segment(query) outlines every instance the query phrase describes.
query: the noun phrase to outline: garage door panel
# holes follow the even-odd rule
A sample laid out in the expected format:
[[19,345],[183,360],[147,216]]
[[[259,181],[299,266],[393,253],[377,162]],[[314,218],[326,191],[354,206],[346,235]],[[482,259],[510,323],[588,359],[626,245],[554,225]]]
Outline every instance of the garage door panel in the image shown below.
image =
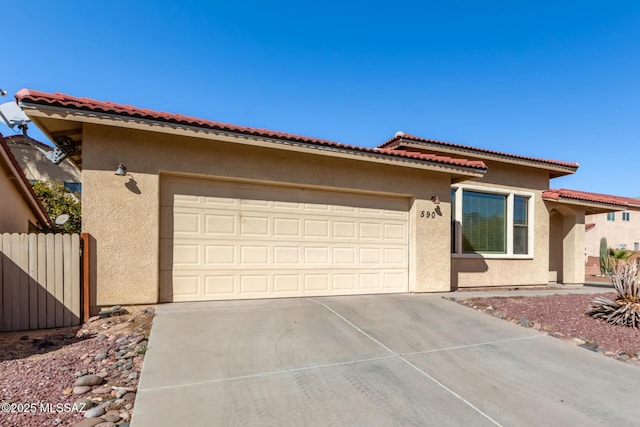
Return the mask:
[[218,267],[222,265],[233,265],[237,264],[236,249],[236,245],[205,245],[205,257],[204,264],[207,266]]
[[281,267],[289,266],[298,267],[300,263],[301,259],[301,248],[297,246],[275,246],[273,249],[273,259],[274,265]]
[[240,231],[242,236],[268,236],[271,234],[270,229],[270,222],[268,217],[241,216],[241,226]]
[[231,214],[225,214],[207,215],[203,215],[204,221],[204,233],[208,236],[223,236],[236,235],[236,216]]
[[177,266],[182,266],[191,267],[201,265],[202,263],[200,256],[200,245],[196,244],[174,244],[173,263]]
[[177,178],[169,178],[163,186],[162,202],[161,247],[163,252],[171,251],[171,255],[161,255],[161,285],[171,290],[172,300],[181,301],[351,294],[408,291],[408,199],[237,183]]
[[179,301],[186,301],[198,298],[201,294],[201,283],[200,276],[196,275],[190,275],[186,276],[178,276],[173,278],[173,289],[174,297]]
[[274,237],[280,237],[284,238],[291,237],[301,237],[300,228],[300,220],[296,218],[291,218],[277,217],[273,219],[273,233]]
[[269,250],[269,246],[261,246],[248,245],[244,246],[240,246],[240,263],[246,266],[259,265],[268,266],[270,263]]
[[274,292],[275,294],[280,293],[288,293],[293,295],[291,296],[297,296],[301,295],[301,274],[273,274]]
[[209,299],[206,297],[210,296],[225,295],[230,296],[235,294],[236,288],[236,279],[235,275],[221,275],[219,276],[205,276],[204,282],[205,286],[203,297],[203,299]]

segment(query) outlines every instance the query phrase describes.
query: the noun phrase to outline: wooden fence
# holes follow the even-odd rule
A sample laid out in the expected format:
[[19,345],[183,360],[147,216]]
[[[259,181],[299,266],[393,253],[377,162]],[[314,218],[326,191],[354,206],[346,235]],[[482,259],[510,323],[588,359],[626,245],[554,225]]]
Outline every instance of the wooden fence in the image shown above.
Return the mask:
[[79,234],[1,234],[0,239],[0,331],[12,331],[73,326],[81,323],[81,241]]

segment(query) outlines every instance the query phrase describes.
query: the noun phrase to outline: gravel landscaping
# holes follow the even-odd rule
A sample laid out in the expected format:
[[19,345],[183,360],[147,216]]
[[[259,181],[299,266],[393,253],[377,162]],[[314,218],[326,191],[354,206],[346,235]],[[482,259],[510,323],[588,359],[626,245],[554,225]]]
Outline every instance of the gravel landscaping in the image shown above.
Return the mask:
[[594,319],[586,314],[587,309],[595,297],[601,297],[615,299],[616,293],[604,293],[602,294],[572,294],[543,296],[509,297],[497,297],[457,299],[459,303],[525,327],[531,327],[590,350],[599,352],[616,359],[640,365],[640,329],[613,325],[602,320]]
[[134,408],[136,392],[154,312],[153,308],[124,308],[116,307],[100,316],[96,316],[80,327],[47,330],[0,333],[0,427],[59,426],[128,426]]

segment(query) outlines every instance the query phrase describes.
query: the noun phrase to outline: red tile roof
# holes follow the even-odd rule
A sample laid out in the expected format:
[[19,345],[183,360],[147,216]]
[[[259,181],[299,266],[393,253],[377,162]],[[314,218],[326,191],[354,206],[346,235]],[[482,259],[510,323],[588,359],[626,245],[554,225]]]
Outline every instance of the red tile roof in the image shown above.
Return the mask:
[[425,162],[467,168],[481,173],[486,171],[486,166],[483,162],[437,155],[433,155],[380,148],[370,148],[362,147],[275,131],[241,126],[202,119],[176,114],[163,112],[110,102],[99,101],[87,98],[80,98],[60,93],[49,93],[28,89],[22,89],[15,96],[18,102],[55,107],[67,108],[80,111],[95,112],[133,118],[157,121],[172,124],[198,127],[208,129],[301,143],[319,147],[333,148],[371,155],[382,155],[387,157],[411,159]]
[[49,216],[45,208],[33,189],[27,178],[14,155],[12,153],[5,138],[0,133],[0,157],[4,157],[10,163],[12,171],[8,171],[15,176],[21,194],[22,194],[34,215],[40,221],[42,226],[47,226],[50,222]]
[[594,223],[589,223],[585,224],[585,231],[588,231],[594,228],[595,228],[596,224]]
[[543,198],[553,200],[566,199],[570,199],[582,201],[607,204],[626,207],[640,207],[640,200],[629,198],[603,194],[580,191],[564,189],[550,189],[542,194]]
[[572,162],[567,162],[545,159],[536,158],[527,156],[517,155],[491,150],[479,148],[441,141],[422,138],[404,133],[400,133],[384,143],[378,146],[380,148],[385,148],[395,143],[403,140],[419,142],[457,149],[474,152],[487,154],[534,162],[544,163],[565,168],[577,169],[579,167],[578,163]]

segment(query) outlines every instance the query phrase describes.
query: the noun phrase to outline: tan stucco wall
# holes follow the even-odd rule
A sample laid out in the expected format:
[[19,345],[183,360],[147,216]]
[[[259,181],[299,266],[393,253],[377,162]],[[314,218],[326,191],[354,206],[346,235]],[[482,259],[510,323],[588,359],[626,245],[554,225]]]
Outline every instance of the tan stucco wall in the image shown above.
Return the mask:
[[[410,244],[409,287],[413,292],[446,291],[450,289],[450,206],[447,202],[450,185],[449,174],[390,165],[314,155],[239,144],[94,125],[84,127],[83,144],[83,231],[91,234],[94,243],[95,269],[92,279],[92,306],[101,306],[122,303],[153,303],[158,301],[159,249],[159,232],[160,226],[159,201],[161,174],[185,174],[204,177],[250,180],[254,182],[283,183],[321,188],[403,195],[411,200],[409,216]],[[441,215],[429,220],[420,217],[421,211],[433,211],[435,207],[430,198],[437,194],[443,202],[439,206]],[[120,177],[114,175],[114,170],[121,161],[128,169],[130,176]]]
[[459,255],[452,255],[452,288],[467,288],[475,287],[547,285],[549,277],[549,215],[542,198],[542,192],[548,188],[549,184],[548,172],[526,167],[504,164],[485,160],[489,172],[483,177],[467,183],[476,186],[498,189],[513,189],[533,193],[534,211],[533,225],[534,241],[534,251],[530,259],[520,259],[477,257],[470,257],[463,254]]
[[26,202],[15,186],[14,181],[9,179],[5,170],[0,167],[0,233],[27,233],[30,231],[29,226],[29,221],[34,224],[38,222]]
[[57,165],[48,160],[45,155],[32,146],[25,143],[15,143],[9,142],[8,144],[14,156],[23,170],[28,180],[46,180],[59,181],[63,183],[81,183],[81,173],[73,164],[70,160],[66,159]]
[[626,245],[627,250],[635,250],[636,242],[640,247],[640,211],[633,210],[624,212],[629,213],[629,221],[623,221],[622,216],[623,212],[615,212],[615,221],[608,221],[606,213],[600,214],[588,215],[585,220],[586,224],[594,224],[596,225],[585,233],[585,239],[586,255],[598,257],[599,253],[600,239],[604,236],[607,240],[607,245],[612,248],[618,248]]

